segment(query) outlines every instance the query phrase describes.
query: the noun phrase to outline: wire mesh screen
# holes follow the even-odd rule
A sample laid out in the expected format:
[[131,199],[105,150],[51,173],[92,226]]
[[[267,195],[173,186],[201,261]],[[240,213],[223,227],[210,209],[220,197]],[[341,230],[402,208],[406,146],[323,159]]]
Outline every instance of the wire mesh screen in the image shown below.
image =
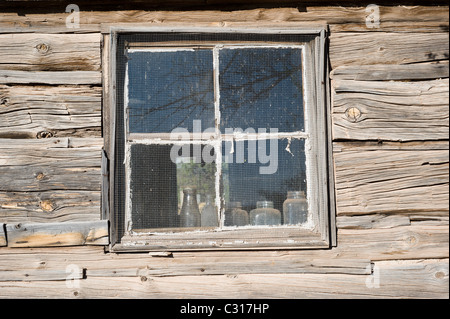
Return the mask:
[[281,132],[304,131],[304,123],[302,85],[301,48],[251,48],[239,47],[237,48],[220,50],[219,55],[220,74],[221,130],[228,128],[261,128],[266,129],[275,128]]
[[192,133],[194,120],[200,120],[204,127],[214,127],[214,102],[213,79],[213,56],[211,50],[178,49],[137,50],[128,53],[128,93],[129,129],[130,133],[159,133],[164,132],[168,133],[177,128],[185,128]]
[[[189,227],[212,227],[261,225],[254,210],[264,209],[277,218],[277,222],[262,221],[264,225],[279,225],[297,223],[285,220],[284,210],[289,191],[301,193],[300,201],[306,200],[307,183],[305,136],[303,72],[301,43],[311,38],[295,35],[169,33],[119,35],[117,58],[117,91],[115,167],[115,221],[120,234],[128,223],[136,230]],[[188,132],[220,132],[207,139],[191,140],[182,145],[157,135],[181,129]],[[237,140],[228,141],[224,134],[235,132],[239,128],[255,134],[253,139],[246,139],[244,134]],[[129,142],[124,137],[137,132],[142,137]],[[271,132],[270,138],[261,138],[261,133]],[[291,134],[287,138],[283,133]]]

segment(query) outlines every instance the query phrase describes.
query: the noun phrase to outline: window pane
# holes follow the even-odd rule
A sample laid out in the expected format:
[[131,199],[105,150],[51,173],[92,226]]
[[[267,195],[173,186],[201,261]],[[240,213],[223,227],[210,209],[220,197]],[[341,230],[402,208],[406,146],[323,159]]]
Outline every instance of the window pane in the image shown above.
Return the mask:
[[160,132],[169,133],[176,128],[184,128],[193,131],[193,119],[201,120],[203,130],[210,127],[214,127],[214,112],[213,73],[212,64],[213,58],[211,50],[185,50],[181,51],[132,51],[128,53],[128,91],[129,129],[130,133],[155,133]]
[[[281,217],[280,223],[284,224],[283,215],[283,203],[287,198],[288,191],[306,191],[305,140],[294,139],[290,141],[286,139],[270,140],[227,142],[223,142],[223,156],[222,179],[224,200],[227,206],[233,206],[236,202],[241,204],[242,209],[249,213],[256,208],[258,202],[268,201],[273,203],[273,208],[279,210]],[[251,217],[248,222],[251,223]]]
[[236,48],[234,49],[222,49],[219,54],[220,76],[220,91],[221,129],[223,133],[226,128],[240,128],[244,130],[250,127],[256,129],[261,128],[265,129],[276,128],[281,132],[304,131],[303,96],[301,54],[301,49],[297,48]]
[[132,223],[132,229],[164,228],[175,227],[201,227],[201,218],[198,225],[189,225],[183,224],[183,219],[180,215],[183,206],[184,190],[192,188],[195,192],[194,196],[199,214],[206,204],[207,195],[211,196],[210,200],[214,204],[216,165],[214,159],[214,149],[209,145],[194,145],[190,144],[180,145],[152,145],[132,144],[131,148],[130,161],[130,192]]

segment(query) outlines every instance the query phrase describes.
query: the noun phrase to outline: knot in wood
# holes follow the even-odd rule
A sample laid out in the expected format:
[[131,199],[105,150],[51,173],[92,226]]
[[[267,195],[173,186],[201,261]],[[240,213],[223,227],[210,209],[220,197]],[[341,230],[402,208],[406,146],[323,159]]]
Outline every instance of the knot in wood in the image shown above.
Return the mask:
[[44,43],[40,43],[35,46],[35,47],[38,52],[42,54],[44,54],[48,53],[48,52],[50,48],[50,46],[48,44]]
[[43,211],[49,212],[53,210],[54,210],[54,203],[50,200],[44,200],[40,202],[40,206]]
[[39,139],[45,138],[49,138],[53,137],[53,133],[51,132],[43,131],[36,133],[36,138]]
[[361,112],[358,108],[354,107],[350,107],[345,111],[345,115],[347,119],[351,122],[357,122],[360,118],[362,113]]
[[40,172],[36,174],[36,178],[37,180],[41,180],[44,179],[45,175],[41,172]]
[[0,97],[0,105],[5,107],[8,106],[9,100],[9,98],[5,97]]

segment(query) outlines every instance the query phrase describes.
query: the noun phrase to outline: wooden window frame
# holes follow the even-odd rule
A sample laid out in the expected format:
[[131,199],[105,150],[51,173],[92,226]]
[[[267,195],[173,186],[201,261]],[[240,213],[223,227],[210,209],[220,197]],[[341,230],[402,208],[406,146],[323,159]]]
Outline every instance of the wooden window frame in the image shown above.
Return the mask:
[[[334,175],[331,154],[332,145],[331,134],[331,120],[329,82],[329,69],[327,57],[327,26],[307,26],[296,23],[288,26],[273,25],[256,28],[252,25],[235,27],[187,26],[164,26],[123,24],[119,25],[102,24],[103,42],[102,65],[103,87],[103,115],[105,160],[102,164],[110,169],[103,181],[103,193],[107,199],[103,201],[105,207],[102,211],[104,218],[110,221],[110,242],[109,250],[113,252],[201,250],[282,249],[323,249],[336,245],[334,186]],[[117,97],[116,73],[118,42],[119,35],[124,34],[155,33],[157,32],[202,33],[282,34],[311,36],[313,40],[301,44],[304,48],[304,56],[303,73],[306,77],[307,93],[303,100],[309,108],[307,112],[309,127],[308,132],[314,133],[308,140],[313,153],[312,169],[315,173],[308,176],[308,198],[314,198],[314,230],[309,230],[293,226],[283,226],[264,228],[225,229],[217,231],[194,231],[132,235],[125,232],[119,236],[117,216],[114,211],[115,180],[114,176],[115,158],[114,159]]]

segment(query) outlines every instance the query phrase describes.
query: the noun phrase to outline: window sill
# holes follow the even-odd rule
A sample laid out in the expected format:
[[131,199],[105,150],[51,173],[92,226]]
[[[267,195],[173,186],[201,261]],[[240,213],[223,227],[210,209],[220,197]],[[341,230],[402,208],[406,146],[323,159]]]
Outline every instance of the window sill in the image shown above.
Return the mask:
[[321,234],[311,230],[307,230],[294,227],[258,228],[252,228],[238,229],[231,227],[230,228],[216,231],[201,231],[162,233],[127,235],[123,236],[120,243],[116,244],[111,247],[111,252],[132,252],[155,251],[184,251],[207,250],[224,250],[269,249],[320,249],[329,248],[329,242],[323,238]]

